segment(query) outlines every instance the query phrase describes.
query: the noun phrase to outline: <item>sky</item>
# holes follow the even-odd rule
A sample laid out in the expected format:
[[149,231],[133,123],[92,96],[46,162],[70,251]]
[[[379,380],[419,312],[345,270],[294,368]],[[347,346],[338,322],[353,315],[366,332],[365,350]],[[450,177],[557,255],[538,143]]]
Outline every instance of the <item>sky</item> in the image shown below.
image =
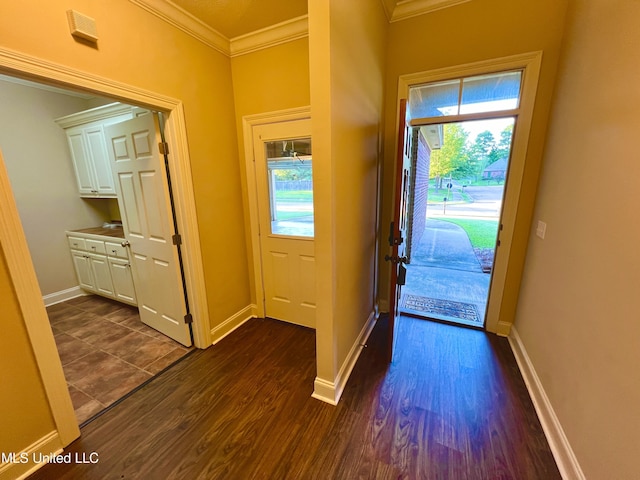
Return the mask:
[[511,117],[508,118],[504,118],[488,120],[480,120],[469,122],[464,122],[461,124],[466,131],[469,132],[469,142],[473,142],[478,134],[484,131],[489,130],[493,135],[495,140],[499,142],[500,134],[505,127],[513,123],[515,118]]

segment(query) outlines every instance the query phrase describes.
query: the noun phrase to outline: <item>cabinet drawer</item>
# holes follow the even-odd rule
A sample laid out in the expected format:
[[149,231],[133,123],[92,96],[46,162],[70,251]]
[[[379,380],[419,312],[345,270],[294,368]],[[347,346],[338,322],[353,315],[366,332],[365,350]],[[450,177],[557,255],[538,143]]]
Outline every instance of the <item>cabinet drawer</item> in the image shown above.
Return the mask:
[[106,254],[105,243],[104,241],[95,240],[91,239],[86,239],[85,242],[87,251],[94,253]]
[[105,242],[106,251],[107,255],[127,259],[129,258],[127,248],[122,246],[121,243],[109,242]]
[[87,249],[84,238],[75,237],[71,236],[68,236],[68,241],[69,245],[72,249],[81,250],[85,250]]

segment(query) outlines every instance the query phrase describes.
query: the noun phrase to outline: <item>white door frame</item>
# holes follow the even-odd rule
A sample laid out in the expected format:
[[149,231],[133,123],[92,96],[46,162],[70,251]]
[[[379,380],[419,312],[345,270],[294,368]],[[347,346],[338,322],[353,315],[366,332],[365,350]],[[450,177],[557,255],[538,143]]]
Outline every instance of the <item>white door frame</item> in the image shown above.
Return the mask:
[[[203,266],[197,222],[183,105],[181,101],[132,86],[0,47],[0,73],[63,88],[87,91],[166,113],[166,138],[172,149],[169,159],[170,173],[175,194],[175,206],[177,219],[184,247],[183,256],[187,290],[194,319],[193,327],[194,341],[197,348],[206,348],[211,345],[211,332],[206,295]],[[45,390],[61,445],[66,446],[80,434],[57,349],[39,287],[4,163],[0,161],[0,241],[5,254],[9,271]]]
[[[499,232],[500,246],[496,256],[490,288],[485,325],[487,331],[507,336],[511,328],[511,323],[500,319],[500,315],[505,288],[508,262],[512,241],[524,172],[526,155],[542,57],[542,52],[538,51],[468,64],[400,76],[398,87],[397,112],[401,99],[408,99],[410,87],[414,85],[510,70],[523,69],[523,79],[519,112],[513,138],[508,180],[505,189],[501,218],[503,229]],[[396,118],[396,132],[400,119]]]
[[258,200],[253,146],[254,138],[253,130],[256,126],[311,118],[311,110],[310,106],[301,107],[265,113],[243,116],[243,131],[246,177],[249,208],[251,248],[254,277],[254,295],[255,301],[253,314],[261,318],[265,317],[264,288],[259,231]]

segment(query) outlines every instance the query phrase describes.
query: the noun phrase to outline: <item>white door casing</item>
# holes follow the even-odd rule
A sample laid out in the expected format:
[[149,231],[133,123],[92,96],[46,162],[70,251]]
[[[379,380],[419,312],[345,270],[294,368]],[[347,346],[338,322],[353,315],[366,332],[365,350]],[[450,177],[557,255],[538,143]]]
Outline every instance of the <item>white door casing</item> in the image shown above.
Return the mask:
[[[401,75],[398,84],[398,106],[402,99],[407,99],[411,86],[433,82],[519,69],[523,70],[523,75],[518,112],[507,111],[503,116],[517,116],[518,128],[514,129],[510,161],[509,180],[504,193],[501,219],[502,229],[499,233],[500,245],[500,252],[496,254],[488,300],[485,327],[487,331],[508,337],[512,322],[507,318],[503,318],[503,298],[506,292],[514,292],[514,286],[506,283],[508,265],[523,181],[525,161],[532,118],[542,57],[542,52],[530,52],[501,58],[423,72]],[[448,117],[449,121],[468,119],[473,119],[473,114],[458,118]]]
[[143,322],[186,346],[191,346],[191,336],[188,325],[183,321],[186,311],[185,300],[176,247],[173,243],[174,230],[165,167],[157,147],[160,142],[157,114],[140,116],[131,120],[104,127],[126,239],[130,242],[130,259],[141,318]]
[[264,290],[264,304],[265,316],[312,328],[315,328],[316,301],[315,296],[315,243],[313,237],[284,235],[272,233],[272,214],[273,202],[269,190],[270,176],[268,172],[265,143],[279,140],[311,137],[311,119],[301,119],[253,126],[253,147],[260,236],[260,250],[263,286]]

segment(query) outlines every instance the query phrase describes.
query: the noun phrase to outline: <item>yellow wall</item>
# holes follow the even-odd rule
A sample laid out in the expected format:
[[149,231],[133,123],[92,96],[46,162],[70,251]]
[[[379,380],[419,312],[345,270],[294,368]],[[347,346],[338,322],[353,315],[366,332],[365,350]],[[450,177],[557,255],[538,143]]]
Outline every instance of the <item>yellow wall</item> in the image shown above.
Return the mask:
[[55,118],[88,109],[87,100],[80,98],[8,82],[0,82],[0,146],[9,175],[12,188],[42,294],[47,295],[74,287],[78,285],[65,234],[65,230],[97,226],[110,219],[107,200],[101,199],[83,200],[79,198],[76,179],[64,130],[54,122]]
[[[383,209],[381,223],[381,237],[386,238],[392,213],[393,197],[393,168],[395,157],[398,76],[534,51],[543,50],[543,58],[519,206],[506,281],[509,288],[503,300],[500,320],[511,324],[516,307],[518,290],[527,243],[531,216],[546,130],[546,124],[555,78],[556,69],[563,29],[566,0],[542,0],[534,2],[523,0],[477,0],[391,24],[388,46],[387,91],[385,101],[385,155],[383,181]],[[389,268],[381,261],[380,297],[388,301]],[[388,251],[384,246],[380,253],[381,260]]]
[[[72,5],[62,0],[41,1],[32,0],[21,2],[3,2],[0,18],[1,47],[179,99],[184,103],[185,116],[203,255],[209,313],[213,327],[247,306],[250,300],[245,244],[234,240],[245,236],[235,122],[230,60],[126,0],[95,1],[75,0]],[[16,343],[0,350],[0,365],[11,365],[20,376],[8,371],[8,383],[3,383],[0,395],[4,421],[12,423],[0,433],[3,448],[18,449],[37,440],[45,433],[53,429],[47,414],[39,378],[34,368],[32,359],[19,363],[14,355],[16,350],[29,352],[22,329],[3,336],[3,342],[17,336]],[[97,49],[75,41],[69,34],[65,11],[71,7],[95,19],[100,39]],[[15,300],[5,287],[0,292],[0,304],[11,310]],[[30,406],[27,411],[17,408],[16,404]],[[6,270],[3,266],[1,273],[6,282]],[[224,259],[235,259],[232,264]]]
[[640,328],[637,300],[640,283],[640,224],[637,219],[640,200],[640,167],[637,137],[640,130],[640,92],[638,85],[640,66],[634,59],[640,46],[640,3],[633,0],[572,0],[569,12],[564,44],[532,231],[538,219],[548,223],[544,241],[532,233],[515,325],[586,477],[590,479],[637,479],[640,465],[637,453],[640,442],[640,382],[638,373]]
[[312,125],[314,148],[314,182],[316,209],[317,310],[318,378],[333,382],[367,319],[374,310],[376,217],[376,195],[380,126],[382,118],[385,47],[387,24],[381,4],[376,0],[355,0],[347,2],[336,0],[329,2],[312,0],[309,5]]
[[[236,124],[241,168],[242,185],[245,199],[248,197],[246,188],[256,188],[246,184],[246,172],[244,160],[244,141],[242,120],[244,116],[310,105],[309,88],[309,50],[307,37],[297,40],[232,58],[231,62],[235,105]],[[245,222],[249,268],[253,268],[251,246],[248,205],[245,200]],[[252,304],[256,302],[254,280],[251,275]]]
[[[249,278],[246,266],[246,250],[244,242],[231,241],[245,236],[235,124],[230,59],[208,47],[126,0],[105,1],[77,0],[71,6],[68,1],[56,0],[45,2],[31,1],[3,3],[0,19],[1,46],[172,97],[184,102],[187,130],[203,256],[209,311],[213,328],[249,304]],[[70,7],[96,19],[99,38],[98,47],[94,48],[75,41],[69,34],[66,13]],[[221,258],[235,258],[234,265],[222,262]]]
[[56,429],[53,421],[27,333],[5,260],[4,252],[0,250],[0,296],[2,307],[2,333],[0,337],[0,382],[2,394],[0,396],[0,416],[1,420],[0,437],[0,453],[21,452],[22,450]]

